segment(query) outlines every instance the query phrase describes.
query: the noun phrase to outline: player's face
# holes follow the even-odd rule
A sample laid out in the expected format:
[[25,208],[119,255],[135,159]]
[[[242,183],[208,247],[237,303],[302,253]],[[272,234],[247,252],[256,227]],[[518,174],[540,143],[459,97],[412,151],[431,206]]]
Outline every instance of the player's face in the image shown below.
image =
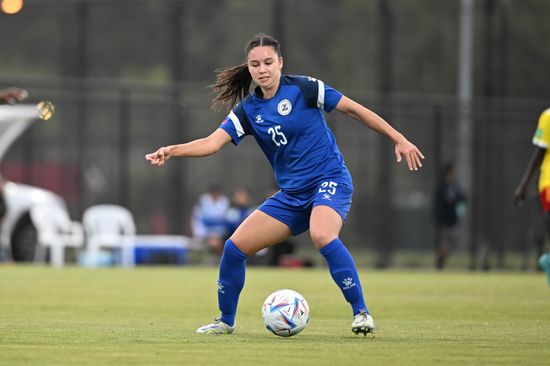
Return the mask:
[[269,91],[276,92],[279,84],[283,62],[282,58],[278,56],[277,52],[271,46],[260,46],[254,48],[248,53],[247,60],[248,68],[253,80],[262,90],[265,94]]

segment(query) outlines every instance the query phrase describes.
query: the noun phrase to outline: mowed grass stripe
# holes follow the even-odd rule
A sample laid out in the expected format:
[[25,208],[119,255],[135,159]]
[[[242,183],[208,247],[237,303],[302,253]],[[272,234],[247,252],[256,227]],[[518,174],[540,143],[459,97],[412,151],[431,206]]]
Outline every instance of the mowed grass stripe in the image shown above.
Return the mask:
[[[236,333],[230,336],[207,336],[194,334],[197,327],[212,320],[217,315],[216,268],[186,267],[89,270],[80,268],[53,269],[46,267],[0,265],[0,365],[186,365],[216,363],[242,365],[291,363],[301,365],[391,364],[454,365],[545,365],[550,356],[550,289],[543,274],[434,272],[428,271],[360,271],[369,307],[375,318],[377,331],[374,337],[355,336],[349,329],[351,322],[350,310],[326,269],[300,270],[249,268],[239,307]],[[264,329],[260,313],[261,304],[269,293],[280,288],[291,288],[303,294],[311,306],[310,324],[300,335],[287,339],[273,336]]]

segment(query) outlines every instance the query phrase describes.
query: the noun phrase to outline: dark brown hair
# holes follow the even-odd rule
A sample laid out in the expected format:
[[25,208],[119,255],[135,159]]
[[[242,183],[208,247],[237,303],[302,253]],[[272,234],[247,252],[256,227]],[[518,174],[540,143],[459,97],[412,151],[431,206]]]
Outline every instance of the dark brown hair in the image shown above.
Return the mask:
[[[245,98],[249,93],[252,78],[249,72],[247,62],[236,66],[219,69],[216,70],[216,82],[209,87],[218,91],[217,96],[213,98],[211,108],[218,111],[225,103],[229,102],[229,109],[233,108],[237,102]],[[261,46],[271,46],[280,58],[281,54],[279,43],[274,37],[261,33],[254,36],[245,46],[245,58],[252,49]]]

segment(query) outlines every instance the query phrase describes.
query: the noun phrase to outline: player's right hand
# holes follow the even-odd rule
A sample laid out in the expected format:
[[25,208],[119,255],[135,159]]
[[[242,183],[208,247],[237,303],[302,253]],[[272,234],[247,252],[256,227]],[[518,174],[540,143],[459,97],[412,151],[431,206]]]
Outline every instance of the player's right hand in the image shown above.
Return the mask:
[[527,190],[525,185],[521,185],[517,187],[514,193],[514,201],[516,205],[516,206],[520,206],[524,203],[526,195],[526,190]]
[[163,166],[165,163],[170,157],[167,147],[161,147],[156,151],[152,153],[145,155],[145,159],[149,161],[150,161],[151,165],[158,166]]
[[22,101],[28,97],[28,93],[26,90],[18,88],[7,88],[9,89],[0,90],[0,104],[14,104]]

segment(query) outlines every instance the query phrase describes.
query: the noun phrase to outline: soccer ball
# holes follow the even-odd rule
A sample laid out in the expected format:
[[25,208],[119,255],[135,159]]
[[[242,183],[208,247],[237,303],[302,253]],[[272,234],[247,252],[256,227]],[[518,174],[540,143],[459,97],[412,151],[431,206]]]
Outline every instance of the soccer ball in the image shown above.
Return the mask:
[[37,104],[36,108],[38,117],[43,120],[47,120],[51,118],[53,115],[55,110],[54,106],[51,102],[47,101],[42,101]]
[[274,334],[283,337],[289,337],[297,334],[305,328],[309,319],[309,306],[304,297],[295,291],[288,289],[282,289],[274,292],[267,297],[264,302],[262,308],[262,315],[266,328]]

